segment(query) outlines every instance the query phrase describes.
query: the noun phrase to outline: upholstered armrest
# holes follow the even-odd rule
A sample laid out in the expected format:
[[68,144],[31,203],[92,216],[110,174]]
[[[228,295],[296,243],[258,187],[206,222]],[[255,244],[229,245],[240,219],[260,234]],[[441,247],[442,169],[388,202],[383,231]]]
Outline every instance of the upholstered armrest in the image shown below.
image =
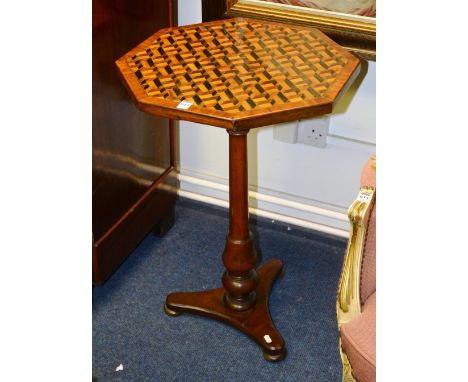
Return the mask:
[[348,214],[350,222],[350,235],[344,261],[339,287],[337,302],[337,317],[339,328],[343,324],[348,322],[357,316],[361,314],[360,286],[361,274],[361,267],[369,218],[375,202],[375,188],[366,186],[361,188],[357,198],[348,210]]

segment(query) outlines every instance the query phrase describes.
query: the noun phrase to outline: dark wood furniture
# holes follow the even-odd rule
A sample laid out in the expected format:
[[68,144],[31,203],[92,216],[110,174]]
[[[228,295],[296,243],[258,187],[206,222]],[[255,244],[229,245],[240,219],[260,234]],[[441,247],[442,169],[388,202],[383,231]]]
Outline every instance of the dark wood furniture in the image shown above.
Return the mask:
[[222,278],[223,288],[200,292],[174,293],[167,297],[165,308],[167,314],[174,316],[187,312],[203,315],[230,324],[251,337],[263,348],[265,359],[272,361],[281,360],[285,354],[285,345],[269,314],[268,297],[272,284],[282,271],[283,263],[273,258],[256,269],[257,259],[249,228],[247,166],[247,134],[249,129],[271,124],[316,116],[331,112],[335,101],[358,72],[360,65],[359,60],[319,31],[311,28],[298,28],[283,24],[245,19],[231,19],[184,27],[164,29],[155,34],[117,61],[123,79],[139,108],[151,114],[203,123],[225,128],[229,135],[229,204],[230,226],[222,259],[226,269]]
[[93,265],[93,284],[98,285],[106,281],[148,232],[154,229],[156,233],[162,234],[169,229],[173,221],[176,192],[176,180],[174,166],[173,126],[167,119],[151,116],[138,110],[123,87],[114,64],[115,60],[157,29],[174,25],[176,1],[124,0],[93,0],[93,172],[92,186],[93,198],[93,247],[92,251]]

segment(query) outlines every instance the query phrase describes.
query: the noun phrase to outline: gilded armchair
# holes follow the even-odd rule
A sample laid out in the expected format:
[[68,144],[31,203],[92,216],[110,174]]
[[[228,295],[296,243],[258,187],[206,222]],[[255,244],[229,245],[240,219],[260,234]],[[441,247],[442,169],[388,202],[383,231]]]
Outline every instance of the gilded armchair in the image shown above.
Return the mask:
[[340,352],[343,365],[343,382],[350,382],[354,381],[365,382],[376,380],[376,297],[375,265],[376,261],[376,190],[375,157],[372,157],[365,165],[361,175],[361,188],[357,198],[349,209],[348,214],[350,222],[350,234],[339,285],[337,300],[337,318],[340,335]]

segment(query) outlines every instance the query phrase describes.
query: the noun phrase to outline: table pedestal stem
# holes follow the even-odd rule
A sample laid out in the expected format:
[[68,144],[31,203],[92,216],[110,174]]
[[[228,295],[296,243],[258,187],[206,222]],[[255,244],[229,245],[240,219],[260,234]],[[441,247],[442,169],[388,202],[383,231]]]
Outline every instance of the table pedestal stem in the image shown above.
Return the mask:
[[165,306],[166,313],[172,316],[176,316],[183,312],[187,312],[206,316],[230,324],[256,341],[263,348],[265,359],[272,361],[281,360],[285,354],[284,341],[272,321],[269,313],[268,298],[270,290],[275,279],[281,274],[283,266],[280,260],[272,259],[255,270],[257,258],[249,228],[248,199],[247,146],[247,131],[239,132],[228,131],[229,135],[229,199],[230,209],[229,213],[230,221],[223,258],[223,262],[226,268],[222,278],[223,288],[200,292],[174,293],[168,295]]

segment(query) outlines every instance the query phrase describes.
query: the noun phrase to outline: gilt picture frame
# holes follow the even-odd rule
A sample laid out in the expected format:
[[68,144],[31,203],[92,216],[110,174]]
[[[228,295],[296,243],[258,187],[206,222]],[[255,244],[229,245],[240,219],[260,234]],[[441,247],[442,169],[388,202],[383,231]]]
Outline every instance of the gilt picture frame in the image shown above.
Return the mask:
[[363,59],[370,60],[376,60],[376,31],[375,2],[369,1],[374,5],[363,7],[362,0],[270,0],[220,0],[226,2],[224,17],[246,17],[317,27],[338,43]]

